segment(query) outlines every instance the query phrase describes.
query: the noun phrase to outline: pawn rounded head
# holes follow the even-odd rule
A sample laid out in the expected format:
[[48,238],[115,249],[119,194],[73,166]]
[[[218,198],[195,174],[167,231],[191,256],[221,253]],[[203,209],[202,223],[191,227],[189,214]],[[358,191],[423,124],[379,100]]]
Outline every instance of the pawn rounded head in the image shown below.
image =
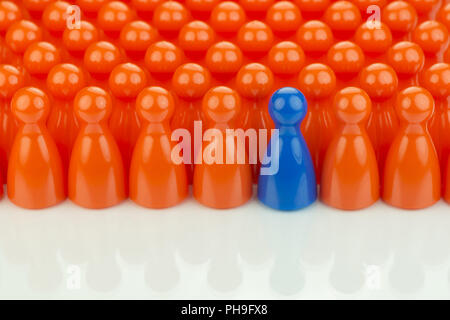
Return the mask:
[[84,64],[86,68],[90,73],[97,74],[109,74],[113,69],[116,66],[122,61],[122,57],[121,53],[117,47],[111,43],[106,41],[100,41],[91,44],[86,50],[84,57]]
[[220,86],[209,89],[203,97],[202,105],[202,109],[207,119],[216,123],[225,123],[229,122],[235,118],[240,111],[241,107],[241,103],[239,94],[231,88],[223,86]]
[[324,12],[330,4],[330,0],[295,0],[295,2],[299,8],[302,12],[312,12],[310,13],[319,12]]
[[239,0],[240,4],[241,4],[245,11],[254,12],[266,12],[275,1],[276,0]]
[[430,92],[424,88],[420,87],[409,87],[399,93],[397,97],[396,108],[396,112],[400,120],[411,123],[420,123],[424,122],[429,119],[432,115],[434,110],[434,101],[432,96]]
[[122,1],[113,1],[109,2],[106,2],[100,9],[97,16],[97,23],[99,27],[103,30],[107,32],[118,32],[128,23],[133,20],[133,13],[126,3]]
[[210,88],[211,78],[209,71],[203,67],[197,64],[193,63],[188,63],[182,65],[177,68],[172,78],[172,82],[173,88],[176,93],[179,97],[186,98],[195,98],[193,99],[201,98],[206,92]]
[[12,112],[16,118],[20,121],[24,123],[35,123],[40,122],[46,120],[50,111],[50,104],[49,100],[47,96],[42,90],[32,87],[25,87],[18,90],[14,95],[11,102],[11,108]]
[[388,4],[384,7],[382,11],[381,20],[389,27],[392,32],[402,34],[411,32],[415,27],[418,20],[418,16],[416,11],[414,7],[409,3],[405,1],[393,1]]
[[352,2],[356,5],[361,12],[366,12],[368,7],[372,5],[375,5],[379,7],[379,8],[383,8],[386,5],[387,1],[388,0],[353,0]]
[[378,26],[374,27],[373,22],[365,22],[359,26],[355,34],[355,43],[359,45],[365,53],[380,54],[386,52],[392,43],[392,35],[390,30],[388,26],[381,21]]
[[53,67],[61,62],[61,58],[59,52],[54,45],[48,42],[42,42],[36,42],[30,45],[25,52],[23,58],[23,63],[28,72],[33,75],[47,75]]
[[5,32],[13,23],[21,19],[22,18],[22,14],[18,6],[12,2],[10,1],[1,1],[0,4],[0,30],[1,32]]
[[366,67],[361,71],[359,80],[360,86],[372,99],[386,99],[391,97],[397,92],[398,84],[398,80],[397,75],[393,68],[385,64],[381,63],[375,63]]
[[109,86],[112,93],[115,97],[120,98],[136,98],[140,91],[145,88],[147,84],[147,80],[145,72],[141,68],[134,64],[130,63],[125,63],[117,66],[113,69],[110,75],[109,80]]
[[77,0],[76,3],[82,10],[83,11],[91,13],[98,12],[104,4],[110,1],[111,0]]
[[43,12],[47,5],[55,1],[53,0],[22,0],[22,3],[27,10],[34,12]]
[[440,0],[408,0],[408,1],[416,10],[419,14],[424,14],[428,13],[438,4]]
[[362,50],[359,46],[352,42],[348,41],[341,41],[332,46],[328,52],[327,57],[328,65],[332,68],[335,73],[340,74],[357,74],[361,70],[364,65],[365,58],[364,54]]
[[356,30],[362,21],[360,11],[352,2],[348,1],[336,1],[327,8],[324,15],[324,22],[328,24],[333,31],[347,31]]
[[297,30],[300,26],[302,22],[302,17],[301,13],[299,9],[293,2],[289,1],[278,1],[271,6],[267,12],[266,19],[267,24],[276,32],[288,32]]
[[184,56],[182,51],[176,46],[170,42],[164,41],[160,41],[153,44],[147,49],[145,57],[145,62],[146,66],[151,73],[172,73],[182,64],[184,60]]
[[272,72],[269,68],[264,65],[257,63],[252,63],[244,66],[240,69],[236,77],[236,90],[243,96],[247,98],[263,98],[269,95],[272,91],[274,83],[274,78]]
[[413,35],[413,41],[421,47],[425,53],[435,54],[441,51],[448,43],[449,36],[447,28],[441,23],[433,20],[429,20],[422,23],[414,30]]
[[278,43],[270,49],[268,56],[268,64],[271,69],[275,74],[279,74],[288,75],[297,74],[302,68],[305,62],[305,55],[301,47],[295,43],[290,41],[283,41]]
[[316,99],[323,99],[328,97],[332,95],[336,88],[336,77],[334,72],[329,66],[322,64],[318,63],[314,63],[309,65],[302,69],[299,75],[298,80],[298,85],[300,90],[304,93],[306,97]]
[[65,30],[67,25],[66,18],[66,13],[71,4],[65,1],[56,1],[49,4],[45,9],[42,15],[42,21],[46,29],[53,32],[61,32]]
[[22,72],[20,72],[15,66],[4,64],[0,64],[0,96],[5,99],[11,98],[15,92],[24,86],[25,80]]
[[407,41],[403,41],[395,44],[388,50],[387,59],[388,62],[398,74],[413,75],[419,72],[424,67],[425,57],[423,51],[421,47],[415,43]]
[[131,3],[133,7],[134,8],[138,11],[143,12],[153,12],[156,8],[159,5],[165,1],[166,0],[131,0]]
[[305,23],[298,29],[296,37],[298,42],[303,49],[307,52],[314,52],[323,53],[327,51],[333,44],[334,38],[331,30],[329,26],[321,21],[317,20],[312,20]]
[[79,90],[81,90],[86,84],[84,74],[82,70],[76,66],[72,64],[65,63],[63,64],[59,64],[54,66],[50,71],[47,78],[47,85],[48,89],[53,96],[57,98],[64,99],[73,99]]
[[337,92],[334,98],[333,105],[334,111],[338,119],[344,123],[355,124],[361,123],[367,119],[371,111],[371,102],[370,98],[367,93],[363,90],[359,88],[353,87],[347,87]]
[[285,125],[289,126],[296,125],[303,120],[306,115],[307,111],[307,103],[303,93],[296,89],[291,87],[285,87],[275,91],[272,96],[269,103],[269,112],[272,118],[276,124]]
[[239,47],[232,43],[227,41],[223,41],[215,44],[208,49],[205,60],[207,68],[213,73],[232,74],[237,73],[242,64],[243,58],[242,52]]
[[442,23],[450,30],[450,3],[446,3],[441,9],[438,14],[438,20]]
[[178,31],[189,21],[190,17],[189,11],[179,2],[175,1],[166,1],[157,6],[154,12],[152,21],[154,25],[158,30],[163,31]]
[[17,53],[23,53],[31,43],[42,40],[42,30],[34,23],[28,20],[19,20],[12,24],[9,28],[5,36],[5,41],[6,45],[10,47],[13,52]]
[[221,33],[228,33],[237,32],[241,26],[245,23],[246,19],[245,11],[238,3],[231,1],[224,1],[216,5],[213,9],[210,16],[210,23],[212,27],[216,32]]
[[423,82],[424,87],[436,98],[444,99],[450,96],[450,64],[446,63],[438,63],[433,65],[425,71]]
[[136,100],[136,110],[139,116],[143,119],[149,122],[160,122],[169,121],[173,114],[174,110],[174,101],[171,93],[162,87],[152,86],[144,89],[140,92]]
[[98,87],[86,87],[79,91],[75,97],[74,102],[74,112],[79,119],[85,122],[90,123],[98,123],[108,119],[111,113],[112,109],[112,100],[109,94],[104,90]]
[[272,47],[273,39],[273,35],[272,31],[269,26],[262,22],[257,20],[253,20],[245,24],[239,29],[237,39],[237,43],[241,49],[245,52],[267,52]]
[[147,23],[148,22],[138,20],[127,23],[122,29],[120,35],[120,45],[127,51],[141,52],[145,52],[149,46],[157,40],[158,36],[158,31]]
[[87,21],[80,21],[79,28],[75,28],[71,29],[67,28],[64,30],[63,37],[63,42],[66,49],[72,52],[82,52],[86,50],[91,44],[97,42],[99,39],[99,31],[94,25]]
[[188,23],[182,27],[179,34],[178,41],[179,45],[182,49],[186,51],[197,52],[206,52],[213,44],[215,40],[215,34],[213,29],[209,25],[202,21],[196,20]]

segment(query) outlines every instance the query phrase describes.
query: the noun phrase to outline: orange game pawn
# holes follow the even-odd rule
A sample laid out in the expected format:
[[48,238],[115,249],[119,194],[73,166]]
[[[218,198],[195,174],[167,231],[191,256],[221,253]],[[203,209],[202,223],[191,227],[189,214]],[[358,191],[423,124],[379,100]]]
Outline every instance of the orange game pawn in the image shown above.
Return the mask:
[[107,37],[109,37],[110,41],[115,42],[119,38],[121,30],[130,22],[134,19],[134,13],[128,5],[122,1],[108,1],[103,5],[98,12],[97,19],[97,24],[104,32]]
[[238,45],[244,53],[246,59],[245,62],[256,61],[260,61],[267,53],[271,49],[273,44],[274,38],[271,28],[264,23],[257,20],[253,20],[243,25],[239,30],[237,38],[237,43]]
[[371,104],[369,96],[361,89],[354,87],[347,87],[336,94],[333,105],[336,116],[340,123],[339,128],[329,146],[324,160],[320,191],[322,201],[329,206],[345,210],[356,210],[368,207],[379,199],[379,176],[375,154],[368,136],[365,130],[365,123],[371,111]]
[[[15,22],[21,19],[22,17],[22,12],[20,8],[14,2],[10,1],[1,1],[0,4],[0,37],[4,37],[9,27]],[[0,41],[3,42],[3,38]]]
[[133,62],[138,64],[139,66],[143,65],[145,55],[148,48],[151,45],[159,39],[159,34],[157,30],[146,22],[138,20],[130,22],[123,27],[120,34],[120,45],[126,52],[128,56]]
[[425,58],[423,51],[420,46],[412,42],[406,41],[395,43],[388,51],[387,58],[387,63],[394,69],[397,74],[399,82],[398,88],[400,91],[412,86],[419,86],[419,74],[424,66]]
[[67,13],[71,4],[65,1],[61,1],[57,0],[47,5],[42,15],[42,20],[45,32],[45,40],[55,44],[59,48],[61,47],[62,37],[64,31],[67,27],[69,22],[66,17]]
[[301,128],[314,164],[317,181],[320,183],[321,179],[322,166],[326,151],[336,131],[336,121],[330,107],[335,93],[336,85],[336,77],[332,69],[326,65],[322,64],[310,64],[301,71],[298,77],[298,88],[306,97],[308,104],[308,111],[302,123]]
[[303,67],[305,62],[305,55],[301,47],[295,43],[290,41],[284,41],[278,43],[270,49],[268,56],[268,65],[274,74],[275,76],[275,84],[273,90],[276,90],[283,87],[295,87],[297,83],[298,74]]
[[392,35],[387,25],[381,22],[375,28],[373,21],[369,21],[371,22],[366,22],[359,26],[355,34],[355,43],[360,46],[363,51],[365,55],[365,64],[368,65],[378,62],[385,62],[386,58],[385,54],[391,45],[392,43]]
[[222,41],[215,44],[208,49],[205,60],[205,64],[208,70],[211,72],[213,84],[220,84],[232,87],[234,86],[234,78],[242,65],[243,57],[242,53],[239,47],[232,43],[227,41]]
[[319,62],[322,63],[326,63],[326,56],[328,51],[334,42],[334,38],[330,27],[321,21],[317,20],[312,20],[307,22],[300,27],[297,32],[296,38],[301,47],[305,51],[306,57],[306,65]]
[[171,139],[171,132],[169,121],[174,111],[174,101],[172,95],[166,90],[160,87],[147,87],[138,95],[136,102],[136,109],[143,123],[141,132],[133,152],[131,163],[129,183],[130,189],[130,199],[142,206],[150,208],[164,208],[173,206],[184,200],[188,193],[188,185],[185,166],[181,158],[181,163],[175,163],[172,157],[172,151],[176,145]]
[[293,2],[289,1],[278,1],[271,6],[267,12],[266,18],[265,20],[274,33],[275,36],[278,41],[287,40],[294,41],[296,32],[302,23],[302,17],[301,13],[299,9]]
[[107,125],[107,121],[112,109],[111,97],[103,89],[96,87],[86,87],[79,92],[74,100],[74,111],[82,124],[73,149],[70,163],[68,180],[69,190],[69,197],[74,203],[83,207],[95,209],[111,207],[119,203],[125,199],[124,175],[120,151]]
[[8,186],[7,190],[9,199],[18,206],[30,209],[39,209],[56,205],[65,199],[64,182],[61,159],[56,146],[50,134],[45,126],[45,122],[50,110],[50,104],[46,94],[37,88],[27,87],[16,91],[11,103],[12,112],[20,124],[10,155],[7,180]]
[[405,209],[419,209],[429,207],[440,199],[440,189],[441,185],[440,178],[439,160],[430,135],[427,129],[427,122],[434,112],[434,103],[432,95],[425,88],[411,87],[400,92],[397,98],[396,109],[401,125],[398,133],[390,148],[386,159],[384,175],[384,184],[382,196],[384,201],[393,206]]
[[[240,99],[238,94],[233,90],[227,87],[214,87],[205,94],[203,101],[203,110],[209,124],[208,127],[215,130],[211,132],[210,139],[210,143],[204,143],[202,150],[202,163],[195,165],[193,184],[193,192],[195,199],[205,206],[221,209],[233,208],[242,205],[250,199],[252,195],[252,178],[251,169],[245,154],[241,154],[238,150],[236,139],[226,139],[226,129],[232,128],[231,124],[239,112],[240,106]],[[223,148],[219,152],[219,148]]]
[[87,21],[80,21],[79,28],[68,29],[68,28],[65,29],[63,35],[63,44],[69,55],[68,60],[72,63],[76,65],[82,65],[83,61],[83,57],[85,52],[90,45],[100,40],[100,34],[98,29],[94,25]]
[[332,46],[328,52],[327,57],[328,65],[332,68],[336,75],[337,79],[337,89],[339,90],[348,86],[358,86],[358,75],[365,63],[365,57],[361,48],[353,42],[347,41],[341,41]]
[[245,12],[241,6],[237,3],[232,1],[224,1],[217,4],[213,9],[211,13],[209,22],[211,26],[222,40],[225,40],[234,42],[238,31],[242,25],[246,22],[246,16]]
[[204,64],[204,58],[207,51],[215,42],[215,32],[209,25],[204,22],[196,20],[184,25],[180,31],[178,39],[178,43],[180,47],[184,52],[187,57],[192,61],[200,64]]
[[163,37],[167,40],[174,40],[178,35],[178,33],[185,24],[189,22],[191,18],[189,12],[182,3],[175,1],[163,1],[160,5],[158,5],[154,11],[152,20],[153,24],[158,30]]
[[411,40],[411,34],[416,26],[418,21],[418,17],[417,13],[415,9],[412,5],[405,1],[392,1],[383,8],[382,12],[381,19],[389,28],[391,30],[394,41],[394,43],[401,41]]
[[327,8],[324,14],[324,22],[328,24],[332,30],[335,38],[342,40],[350,40],[353,36],[356,30],[362,21],[361,14],[359,10],[352,2],[348,1],[336,1]]

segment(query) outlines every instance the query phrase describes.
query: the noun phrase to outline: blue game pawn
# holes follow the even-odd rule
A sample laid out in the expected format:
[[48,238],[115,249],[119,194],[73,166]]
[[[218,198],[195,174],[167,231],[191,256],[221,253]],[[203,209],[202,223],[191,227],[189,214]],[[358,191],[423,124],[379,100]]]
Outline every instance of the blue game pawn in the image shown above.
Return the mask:
[[317,189],[314,168],[310,153],[300,130],[300,124],[307,112],[307,103],[305,97],[299,90],[289,87],[285,87],[276,91],[272,96],[269,103],[269,112],[279,133],[272,134],[261,168],[258,186],[258,197],[262,203],[272,208],[280,210],[294,210],[303,208],[314,202],[317,197]]

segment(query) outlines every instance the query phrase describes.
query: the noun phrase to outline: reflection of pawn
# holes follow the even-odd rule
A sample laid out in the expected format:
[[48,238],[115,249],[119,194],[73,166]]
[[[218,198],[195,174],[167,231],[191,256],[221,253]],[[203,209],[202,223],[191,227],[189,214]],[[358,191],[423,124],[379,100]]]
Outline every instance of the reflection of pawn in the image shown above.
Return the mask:
[[271,28],[276,36],[277,40],[290,40],[294,42],[295,34],[302,22],[302,18],[301,13],[298,7],[293,3],[289,1],[277,1],[268,9],[265,21]]
[[317,189],[313,163],[305,141],[300,130],[300,124],[307,112],[307,102],[302,93],[296,89],[289,87],[277,90],[271,97],[269,105],[269,112],[279,132],[279,136],[272,136],[261,169],[258,185],[258,199],[269,207],[280,210],[294,210],[303,208],[314,202],[317,197]]
[[385,160],[391,144],[395,137],[398,131],[398,120],[394,108],[398,84],[397,76],[395,72],[390,66],[380,63],[375,63],[364,68],[360,74],[360,87],[367,92],[372,101],[372,111],[367,122],[367,132],[370,138],[377,159],[379,171],[383,173]]
[[343,41],[337,43],[330,48],[327,55],[327,59],[328,65],[332,68],[336,75],[337,79],[337,89],[339,90],[348,86],[358,86],[358,74],[364,65],[365,57],[361,48],[352,42],[348,41]]
[[419,73],[423,67],[425,59],[424,54],[420,46],[412,42],[406,41],[395,43],[388,51],[387,56],[387,62],[395,71],[398,77],[398,90],[403,90],[411,86],[419,86]]
[[9,51],[2,54],[3,58],[9,63],[19,68],[22,68],[22,56],[28,47],[30,45],[34,42],[40,41],[42,38],[42,30],[34,23],[30,21],[26,20],[21,20],[12,24],[9,28],[5,36],[5,40],[6,48]]
[[[6,182],[6,176],[8,164],[8,159],[17,129],[17,123],[11,113],[11,100],[15,92],[24,86],[25,80],[23,76],[18,69],[10,65],[0,65],[0,144],[0,167],[1,173],[0,178],[2,179],[3,183]],[[0,187],[1,194],[3,194],[3,188]]]
[[[274,125],[267,111],[267,104],[269,95],[273,92],[274,79],[271,70],[266,66],[256,63],[252,63],[242,67],[239,72],[236,78],[236,89],[242,97],[242,109],[240,118],[237,127],[242,128],[245,130],[252,129],[257,131],[256,140],[258,148],[260,148],[259,135],[260,129],[267,130],[267,139],[270,139],[271,128],[273,129]],[[253,183],[257,183],[259,174],[259,170],[261,163],[259,153],[265,150],[258,150],[254,149],[252,155],[250,150],[247,151],[249,155],[249,159],[253,159],[252,166]]]
[[[115,98],[111,116],[109,122],[110,129],[121,152],[124,167],[125,177],[128,177],[129,168],[132,154],[140,131],[140,122],[135,107],[135,99],[147,84],[146,76],[143,70],[134,64],[127,63],[116,66],[111,73],[109,81],[109,86],[112,93]],[[125,184],[127,185],[128,180],[125,180]]]
[[247,159],[245,148],[243,152],[240,144],[244,143],[243,139],[226,139],[226,129],[232,129],[231,124],[238,114],[240,110],[241,104],[239,95],[233,90],[227,87],[214,87],[204,95],[202,108],[210,129],[215,129],[210,136],[210,143],[204,143],[202,150],[202,163],[195,165],[193,184],[193,194],[197,201],[206,206],[221,209],[233,208],[242,205],[249,200],[252,194],[252,182],[251,169]]
[[326,54],[329,49],[333,44],[334,40],[332,32],[329,26],[321,21],[316,20],[312,20],[307,22],[300,27],[297,32],[296,38],[301,47],[305,51],[306,57],[306,64],[314,63],[318,62],[325,63],[326,61]]
[[208,19],[210,14],[213,9],[220,1],[221,0],[185,0],[186,5],[187,7],[190,11],[194,18],[204,21]]
[[83,61],[83,56],[87,48],[93,43],[97,42],[100,37],[99,31],[94,25],[89,22],[85,21],[80,21],[79,28],[70,29],[68,28],[65,29],[62,38],[64,47],[68,51],[69,55],[68,59],[76,65],[82,65]]
[[189,12],[180,2],[174,1],[165,1],[155,8],[152,20],[153,24],[158,30],[162,36],[166,38],[166,40],[172,40],[177,37],[179,30],[190,20],[190,16]]
[[112,104],[110,96],[103,90],[97,87],[88,87],[81,90],[74,99],[74,112],[82,122],[78,136],[73,147],[69,169],[68,183],[69,187],[69,198],[78,205],[89,208],[106,208],[117,204],[125,199],[124,177],[122,159],[116,143],[107,125],[107,120],[111,112]]
[[66,176],[69,164],[71,151],[78,132],[78,123],[73,111],[73,100],[75,96],[85,85],[84,72],[74,65],[70,64],[59,64],[52,68],[47,77],[47,85],[49,92],[52,96],[52,100],[53,104],[47,122],[47,127],[55,142],[62,160],[63,170],[64,175]]
[[389,28],[391,30],[394,42],[402,41],[411,40],[411,33],[417,25],[418,18],[417,13],[415,9],[412,5],[405,1],[393,1],[388,4],[384,7],[382,12],[381,19]]
[[336,78],[332,69],[323,64],[312,64],[305,67],[300,73],[298,79],[298,87],[306,96],[308,103],[308,111],[302,124],[301,129],[313,160],[317,181],[320,182],[321,177],[322,165],[325,154],[329,144],[335,133],[335,118],[331,111],[330,106],[335,92],[336,84]]
[[336,1],[327,8],[324,14],[324,22],[328,24],[333,32],[335,38],[342,40],[346,40],[351,39],[355,31],[361,23],[361,15],[359,10],[352,2],[348,1]]
[[295,43],[290,41],[284,41],[278,43],[270,49],[267,63],[271,70],[275,76],[275,81],[274,90],[284,87],[295,87],[297,82],[297,78],[300,71],[303,67],[305,62],[305,55],[301,47]]
[[342,124],[330,144],[325,157],[320,191],[322,201],[330,206],[346,210],[358,210],[369,206],[379,199],[379,176],[375,154],[368,136],[364,127],[371,110],[371,104],[369,96],[361,89],[353,87],[348,87],[338,92],[334,99],[334,106],[335,114]]
[[396,105],[396,110],[401,126],[390,148],[386,159],[384,177],[383,200],[393,206],[406,209],[418,209],[430,206],[440,199],[440,178],[439,161],[431,138],[426,127],[426,123],[433,113],[434,109],[434,103],[432,95],[425,89],[418,87],[410,87],[399,93]]
[[299,8],[301,12],[304,19],[309,20],[313,20],[320,19],[330,3],[330,0],[295,0],[295,2]]
[[239,47],[232,43],[227,41],[222,41],[215,44],[208,49],[205,60],[205,65],[211,73],[213,82],[212,85],[221,83],[220,84],[232,87],[234,85],[233,81],[242,64],[243,56]]
[[8,198],[15,204],[21,207],[32,209],[46,208],[57,204],[65,199],[64,188],[64,181],[61,160],[58,150],[45,125],[45,121],[50,111],[50,104],[48,98],[41,90],[30,87],[19,89],[15,94],[11,103],[12,113],[21,122],[10,154],[8,172]]
[[173,114],[174,108],[174,102],[170,93],[166,90],[160,87],[150,87],[143,90],[137,98],[136,103],[137,112],[144,122],[132,156],[130,172],[130,199],[142,206],[153,208],[163,208],[173,206],[179,203],[187,196],[188,188],[186,173],[184,163],[176,164],[173,161],[171,152],[175,144],[170,140],[171,132],[169,125],[169,121]]
[[146,51],[150,45],[154,43],[159,37],[158,31],[153,27],[144,21],[131,21],[123,27],[120,34],[120,43],[121,47],[125,50],[129,58],[133,61],[139,64],[143,62]]
[[30,75],[29,84],[34,87],[36,87],[46,92],[47,90],[46,80],[48,75],[50,71],[53,67],[61,62],[60,52],[53,44],[46,42],[35,42],[28,47],[23,56],[23,63],[25,68]]
[[241,26],[245,23],[246,19],[245,13],[243,9],[239,4],[232,1],[223,1],[216,5],[212,11],[211,14],[209,23],[218,35],[218,37],[228,41],[234,41],[237,33]]
[[114,41],[119,38],[120,31],[124,28],[126,24],[133,20],[134,16],[132,11],[127,4],[121,1],[112,1],[104,3],[98,12],[97,19],[97,24],[105,33],[112,41]]
[[215,41],[215,34],[213,29],[209,25],[204,22],[196,20],[189,23],[183,26],[179,33],[178,42],[180,48],[184,51],[186,55],[190,60],[198,63],[202,63],[205,55],[208,49],[212,46]]
[[359,26],[356,32],[355,37],[355,43],[359,45],[363,51],[365,55],[365,64],[369,65],[376,62],[385,62],[385,55],[392,43],[392,35],[387,25],[381,22],[375,29],[373,26],[373,22],[366,22]]
[[273,35],[272,30],[263,22],[256,20],[245,23],[239,30],[237,38],[237,43],[243,52],[247,61],[253,61],[262,59],[265,56],[272,46],[273,42]]

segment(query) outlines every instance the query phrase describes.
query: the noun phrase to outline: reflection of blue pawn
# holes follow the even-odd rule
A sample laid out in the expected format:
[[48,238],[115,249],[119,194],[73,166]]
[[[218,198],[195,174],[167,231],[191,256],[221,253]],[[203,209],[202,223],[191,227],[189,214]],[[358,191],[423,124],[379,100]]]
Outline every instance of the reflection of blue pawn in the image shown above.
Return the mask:
[[[312,160],[305,141],[300,130],[300,123],[307,113],[307,104],[304,95],[295,88],[287,87],[278,90],[272,95],[269,105],[269,112],[280,135],[272,135],[261,169],[258,184],[258,198],[267,206],[280,210],[294,210],[306,207],[316,200],[317,194],[315,174]],[[277,158],[277,149],[279,153]]]

